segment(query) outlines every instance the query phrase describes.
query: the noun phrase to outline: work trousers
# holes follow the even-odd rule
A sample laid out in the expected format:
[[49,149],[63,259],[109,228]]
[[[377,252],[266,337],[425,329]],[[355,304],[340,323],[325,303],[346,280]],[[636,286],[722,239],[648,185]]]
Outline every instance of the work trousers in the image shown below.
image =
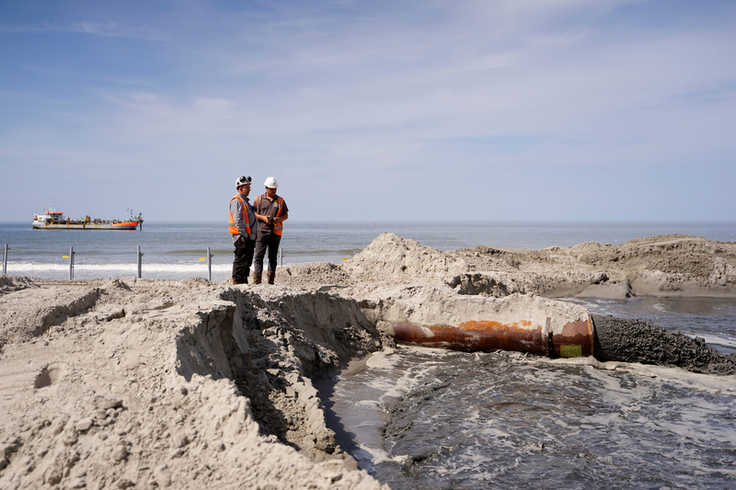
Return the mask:
[[281,238],[282,237],[273,233],[267,234],[259,233],[256,241],[255,252],[255,257],[253,267],[255,274],[262,273],[263,269],[263,263],[266,252],[268,249],[268,263],[270,272],[276,272],[278,253]]
[[233,279],[242,283],[247,283],[247,279],[250,271],[250,267],[254,257],[255,241],[241,235],[241,236],[235,243],[234,258],[232,274]]

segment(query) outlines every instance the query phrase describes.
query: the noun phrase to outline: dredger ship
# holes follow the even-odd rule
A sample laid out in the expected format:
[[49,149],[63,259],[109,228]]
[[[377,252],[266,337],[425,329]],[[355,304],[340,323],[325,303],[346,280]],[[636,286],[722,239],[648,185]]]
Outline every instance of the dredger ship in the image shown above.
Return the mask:
[[56,230],[61,229],[88,230],[136,230],[139,226],[142,230],[143,217],[140,213],[136,217],[132,216],[127,220],[110,220],[92,219],[88,216],[78,220],[72,219],[65,217],[63,212],[48,209],[42,214],[35,214],[33,218],[32,225],[34,229]]

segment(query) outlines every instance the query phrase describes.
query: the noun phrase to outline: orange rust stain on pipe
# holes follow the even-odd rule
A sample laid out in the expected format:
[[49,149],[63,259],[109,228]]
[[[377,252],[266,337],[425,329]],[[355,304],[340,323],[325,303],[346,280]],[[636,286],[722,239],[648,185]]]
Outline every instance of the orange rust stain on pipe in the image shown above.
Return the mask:
[[566,323],[558,334],[549,332],[549,327],[545,328],[541,325],[534,326],[531,321],[523,320],[518,322],[504,323],[493,321],[473,321],[463,322],[455,326],[444,324],[426,326],[415,323],[403,322],[393,324],[394,340],[436,347],[442,347],[466,351],[482,351],[505,350],[522,352],[553,357],[593,356],[594,336],[591,317],[586,319]]
[[530,328],[533,322],[527,321],[505,324],[494,321],[472,321],[460,323],[457,327],[443,324],[427,326],[406,322],[394,324],[394,338],[399,341],[408,342],[437,347],[447,347],[458,350],[475,351],[510,350],[544,355],[548,354],[548,343],[543,334],[543,328],[540,324],[534,328]]

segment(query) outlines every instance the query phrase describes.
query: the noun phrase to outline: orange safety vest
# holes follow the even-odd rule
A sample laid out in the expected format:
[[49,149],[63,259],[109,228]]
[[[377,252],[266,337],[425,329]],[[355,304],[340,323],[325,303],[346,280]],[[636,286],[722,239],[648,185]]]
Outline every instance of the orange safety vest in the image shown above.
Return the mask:
[[[279,217],[283,214],[284,201],[282,197],[277,196],[276,202],[276,206],[278,210],[275,217]],[[281,236],[283,231],[283,222],[274,222],[274,233],[279,236]],[[261,199],[262,195],[256,197],[254,202],[257,208],[260,208]]]
[[[243,218],[247,234],[250,235],[251,232],[250,227],[248,214],[245,201],[240,194],[237,194],[231,199],[230,204],[232,204],[232,201],[236,199],[239,200],[242,206]],[[235,235],[239,235],[240,233],[237,227],[231,210],[230,209],[229,228],[229,233]]]

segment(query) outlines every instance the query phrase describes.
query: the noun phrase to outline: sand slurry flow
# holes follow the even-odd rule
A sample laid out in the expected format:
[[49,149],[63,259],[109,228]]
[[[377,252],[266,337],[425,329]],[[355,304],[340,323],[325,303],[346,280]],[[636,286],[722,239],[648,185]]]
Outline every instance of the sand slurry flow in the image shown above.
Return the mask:
[[[316,263],[279,268],[275,286],[234,286],[198,278],[176,281],[125,278],[81,281],[46,281],[0,275],[0,488],[328,488],[383,489],[335,443],[335,433],[326,426],[323,405],[311,381],[314,376],[337,371],[349,360],[394,344],[388,335],[393,321],[432,323],[508,318],[533,312],[563,319],[587,313],[581,307],[551,298],[570,294],[624,297],[638,294],[735,296],[736,292],[736,245],[680,235],[646,238],[616,246],[588,243],[565,249],[505,250],[488,247],[443,252],[387,233],[344,264]],[[617,345],[607,351],[609,355],[630,355],[633,347]]]

